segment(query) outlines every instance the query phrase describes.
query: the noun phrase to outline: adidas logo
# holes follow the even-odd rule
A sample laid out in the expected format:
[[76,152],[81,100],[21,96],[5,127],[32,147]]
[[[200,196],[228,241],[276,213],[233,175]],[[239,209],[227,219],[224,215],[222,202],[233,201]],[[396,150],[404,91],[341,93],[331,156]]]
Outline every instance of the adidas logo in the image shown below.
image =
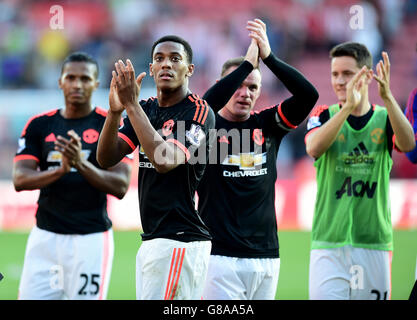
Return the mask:
[[230,143],[227,138],[226,136],[223,136],[219,138],[219,140],[220,144],[221,142],[225,143],[230,144]]
[[349,156],[345,156],[343,160],[346,165],[357,164],[363,163],[368,164],[373,164],[374,162],[374,158],[369,155],[369,152],[363,142],[361,142],[347,155]]
[[45,139],[45,142],[54,142],[56,141],[56,137],[55,137],[54,133],[49,134]]

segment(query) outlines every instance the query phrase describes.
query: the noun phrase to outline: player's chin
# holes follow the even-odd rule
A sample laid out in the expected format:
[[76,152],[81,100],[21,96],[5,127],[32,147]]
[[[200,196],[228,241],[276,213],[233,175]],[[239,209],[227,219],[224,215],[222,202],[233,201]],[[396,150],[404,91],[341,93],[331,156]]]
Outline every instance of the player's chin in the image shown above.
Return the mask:
[[344,92],[337,91],[336,94],[338,101],[343,102],[347,101],[346,100],[346,93]]
[[241,117],[245,117],[250,113],[250,109],[248,108],[237,108],[239,109],[234,109],[234,112],[233,112],[235,116]]
[[85,105],[88,101],[89,100],[84,97],[80,97],[76,98],[70,98],[67,100],[70,104],[75,105]]

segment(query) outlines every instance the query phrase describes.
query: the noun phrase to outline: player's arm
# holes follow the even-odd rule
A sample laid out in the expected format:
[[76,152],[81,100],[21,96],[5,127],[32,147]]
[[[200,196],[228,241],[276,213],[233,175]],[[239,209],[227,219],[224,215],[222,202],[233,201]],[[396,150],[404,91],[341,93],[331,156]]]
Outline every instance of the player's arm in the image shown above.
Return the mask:
[[12,174],[14,187],[17,191],[41,189],[55,182],[71,170],[68,157],[62,156],[61,166],[49,170],[39,171],[39,163],[41,158],[42,150],[41,143],[43,139],[41,131],[45,124],[37,119],[33,120],[29,120],[25,127],[19,140],[19,149],[14,159],[13,170]]
[[116,66],[117,73],[113,70],[113,76],[118,97],[121,104],[125,107],[129,120],[144,151],[148,158],[154,166],[157,172],[162,173],[168,172],[187,161],[187,155],[183,150],[174,143],[166,142],[153,127],[144,111],[138,102],[138,99],[142,80],[146,74],[145,72],[141,73],[135,80],[135,74],[133,66],[128,59],[126,67],[120,59]]
[[349,82],[347,85],[347,97],[346,102],[340,110],[324,124],[306,136],[305,143],[306,141],[306,153],[315,159],[319,158],[324,153],[327,151],[336,139],[337,135],[340,131],[344,123],[355,108],[359,105],[361,98],[360,89],[363,83],[363,77],[367,69],[364,66]]
[[378,87],[379,93],[384,102],[388,113],[388,117],[392,127],[395,137],[395,144],[400,151],[407,152],[413,150],[416,144],[413,129],[411,125],[403,113],[400,107],[396,101],[390,89],[390,64],[388,56],[386,52],[382,53],[384,61],[380,61],[376,67],[378,75],[374,75],[375,80],[378,82]]
[[71,165],[76,168],[81,175],[94,187],[103,192],[113,195],[121,200],[128,190],[130,179],[131,167],[127,164],[123,162],[118,163],[114,166],[109,168],[106,170],[98,168],[89,161],[81,156],[82,145],[80,137],[71,129],[68,133],[70,139],[66,139],[58,135],[55,145],[56,150],[60,151],[64,156],[68,158]]
[[294,128],[302,122],[308,115],[314,106],[318,99],[319,95],[315,88],[298,70],[284,62],[275,56],[271,50],[266,31],[266,26],[264,22],[259,19],[255,19],[252,21],[248,21],[247,28],[250,32],[249,36],[256,41],[259,48],[259,53],[260,57],[265,64],[286,87],[292,96],[284,101],[281,105],[280,113],[281,117],[285,117],[285,121],[289,126]]
[[67,158],[63,157],[61,167],[52,170],[40,171],[38,169],[38,161],[33,159],[22,159],[25,158],[21,156],[17,156],[14,163],[12,176],[13,178],[13,183],[16,191],[31,190],[40,189],[45,187],[56,181],[69,172],[71,168]]
[[206,100],[214,112],[217,112],[224,107],[249,74],[253,71],[254,68],[258,66],[259,52],[258,54],[259,49],[255,40],[252,40],[249,46],[244,60],[239,67],[235,69],[235,70],[219,80],[211,87],[207,91],[203,96],[203,100]]
[[[407,106],[405,110],[405,114],[408,120],[411,124],[413,127],[414,134],[416,139],[417,129],[417,122],[413,120],[417,117],[417,88],[411,92],[409,97],[408,99]],[[417,163],[417,148],[414,148],[411,152],[407,152],[406,155],[409,160],[413,163]]]
[[118,131],[124,109],[117,97],[114,78],[110,85],[109,103],[110,107],[108,112],[99,138],[96,155],[97,161],[102,168],[109,168],[120,162],[125,156],[133,151],[131,146],[128,145],[123,139],[119,138]]

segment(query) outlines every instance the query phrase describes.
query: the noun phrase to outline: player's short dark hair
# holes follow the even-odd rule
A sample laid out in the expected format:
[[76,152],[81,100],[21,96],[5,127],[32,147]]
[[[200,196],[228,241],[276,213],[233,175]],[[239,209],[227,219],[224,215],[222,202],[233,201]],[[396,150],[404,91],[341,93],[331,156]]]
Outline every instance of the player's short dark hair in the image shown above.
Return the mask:
[[191,64],[193,59],[193,52],[191,47],[189,43],[184,39],[178,36],[174,35],[168,35],[162,37],[155,41],[153,45],[152,44],[151,55],[151,60],[153,60],[153,55],[155,47],[159,44],[165,42],[174,42],[182,44],[184,48],[187,55],[188,63]]
[[[235,66],[237,67],[241,65],[244,62],[245,58],[244,56],[240,56],[242,57],[237,57],[229,59],[223,64],[221,72],[221,77],[223,77],[228,69]],[[260,73],[260,71],[259,67],[258,65],[255,69],[259,70]]]
[[61,75],[63,72],[64,68],[67,63],[74,62],[83,62],[92,64],[96,66],[96,70],[95,75],[96,79],[98,78],[99,70],[98,62],[90,55],[88,53],[77,51],[79,52],[74,52],[67,56],[64,60],[61,70]]
[[358,69],[366,65],[368,69],[372,69],[373,63],[373,59],[371,54],[365,45],[355,42],[346,42],[335,46],[330,51],[330,57],[332,58],[346,56],[352,57],[356,60]]

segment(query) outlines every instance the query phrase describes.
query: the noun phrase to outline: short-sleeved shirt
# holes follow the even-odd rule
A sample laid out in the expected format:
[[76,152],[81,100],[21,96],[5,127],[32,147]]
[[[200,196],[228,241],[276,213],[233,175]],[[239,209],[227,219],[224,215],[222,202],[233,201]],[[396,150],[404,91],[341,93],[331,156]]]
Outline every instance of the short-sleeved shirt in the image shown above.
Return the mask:
[[282,139],[293,126],[288,127],[289,122],[282,113],[280,104],[251,114],[247,120],[242,122],[231,122],[216,114],[217,141],[202,181],[198,188],[199,202],[199,210],[212,235],[212,254],[243,258],[279,258],[279,248],[275,204],[275,184],[277,177],[276,161],[279,147]]
[[[62,234],[87,234],[97,232],[103,232],[109,229],[112,225],[107,213],[107,197],[105,193],[95,188],[73,167],[70,172],[51,184],[41,189],[38,201],[38,206],[36,214],[36,223],[39,228],[49,231]],[[82,118],[74,119],[66,119],[61,114],[61,109],[56,109],[46,113],[35,116],[28,121],[21,135],[15,161],[30,159],[36,160],[41,171],[51,170],[61,166],[62,154],[54,149],[54,143],[58,135],[68,138],[67,132],[72,129],[80,136],[82,144],[81,156],[98,168],[100,167],[96,160],[96,152],[99,135],[103,126],[107,112],[106,110],[96,107],[90,114]]]
[[177,145],[186,155],[187,159],[186,163],[179,166],[166,173],[158,173],[141,146],[129,118],[125,118],[122,126],[119,130],[119,135],[133,150],[139,146],[139,164],[138,187],[140,214],[143,231],[142,239],[147,240],[158,238],[166,238],[186,242],[212,239],[206,227],[195,208],[194,196],[204,171],[210,148],[209,131],[214,128],[215,122],[214,114],[207,102],[201,99],[197,95],[189,94],[181,102],[169,107],[160,107],[157,98],[151,98],[140,103],[154,129],[160,134],[165,141]]

